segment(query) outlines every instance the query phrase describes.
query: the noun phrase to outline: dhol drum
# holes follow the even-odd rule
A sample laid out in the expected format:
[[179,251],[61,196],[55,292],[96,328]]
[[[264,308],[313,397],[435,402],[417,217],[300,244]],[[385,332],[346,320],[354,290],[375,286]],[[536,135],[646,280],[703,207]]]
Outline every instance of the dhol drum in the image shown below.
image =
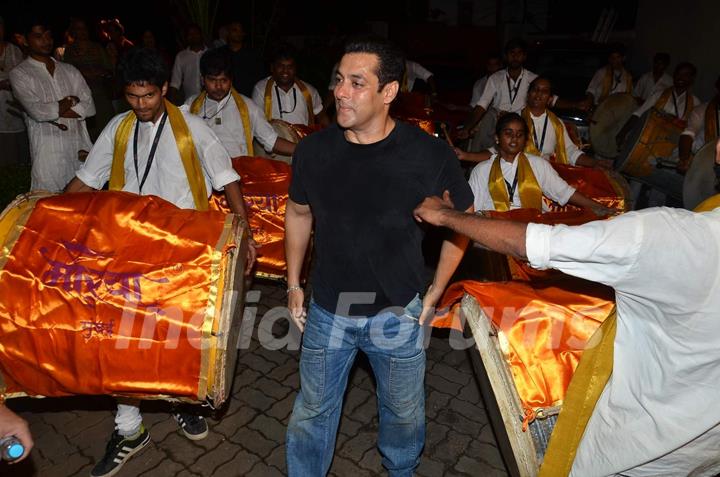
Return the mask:
[[677,146],[679,138],[683,128],[674,118],[653,108],[643,115],[639,124],[634,130],[629,133],[621,152],[616,160],[615,169],[627,175],[637,177],[646,177],[653,173],[658,159],[669,158]]
[[436,131],[435,124],[433,117],[433,110],[429,96],[425,94],[416,92],[411,92],[407,93],[400,93],[397,98],[391,105],[390,115],[394,118],[418,127],[431,135],[435,135]]
[[618,156],[620,152],[617,147],[615,138],[620,130],[630,117],[637,107],[637,103],[632,95],[628,93],[617,93],[609,96],[598,105],[590,119],[589,134],[594,154],[606,158],[614,158]]
[[[317,130],[313,127],[302,124],[292,124],[279,119],[273,119],[269,122],[273,128],[280,137],[296,144],[302,139]],[[266,157],[285,162],[289,164],[292,162],[292,157],[274,153],[271,151],[266,151],[258,141],[254,138],[253,143],[253,148],[256,155]]]
[[244,296],[243,272],[247,248],[244,224],[237,217],[217,212],[180,209],[157,197],[118,192],[96,192],[58,195],[35,193],[19,197],[0,215],[0,239],[3,245],[0,261],[0,393],[7,397],[28,396],[109,395],[222,404],[229,396],[238,351],[237,346]]
[[715,163],[715,143],[713,142],[704,145],[693,158],[691,165],[685,176],[683,184],[683,204],[686,209],[693,210],[702,202],[706,199],[716,194],[717,177],[714,171]]

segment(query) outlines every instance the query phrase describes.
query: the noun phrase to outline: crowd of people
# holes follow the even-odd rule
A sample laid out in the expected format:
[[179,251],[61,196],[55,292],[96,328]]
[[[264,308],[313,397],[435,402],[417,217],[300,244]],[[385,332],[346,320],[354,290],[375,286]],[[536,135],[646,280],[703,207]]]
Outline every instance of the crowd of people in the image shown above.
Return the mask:
[[[368,356],[378,387],[379,431],[378,446],[390,476],[410,476],[418,466],[425,440],[424,325],[442,296],[471,239],[489,248],[526,259],[536,268],[551,267],[615,287],[621,324],[647,334],[649,342],[630,355],[618,354],[615,378],[607,387],[579,453],[572,475],[647,474],[668,465],[687,473],[700,469],[717,471],[720,464],[711,449],[720,428],[720,417],[711,395],[719,372],[714,317],[719,250],[698,261],[692,237],[720,235],[715,211],[696,219],[692,213],[655,210],[573,228],[513,224],[475,216],[474,211],[532,208],[545,210],[543,195],[562,205],[569,202],[603,217],[612,212],[565,183],[549,162],[610,169],[610,161],[581,151],[551,108],[569,106],[589,110],[613,93],[626,92],[638,95],[637,118],[653,107],[688,123],[680,144],[678,169],[685,169],[699,142],[712,142],[718,135],[718,98],[704,104],[690,92],[696,71],[692,63],[678,63],[671,80],[665,73],[670,59],[662,53],[635,89],[619,49],[589,83],[586,98],[572,100],[553,94],[551,80],[526,70],[527,45],[517,38],[506,44],[503,67],[498,57],[488,63],[488,77],[477,82],[471,111],[458,138],[470,139],[485,120],[490,128],[468,153],[390,116],[391,103],[419,79],[437,93],[433,74],[385,40],[367,39],[349,41],[331,79],[333,115],[317,89],[297,76],[297,54],[288,46],[275,50],[267,76],[258,53],[246,46],[241,22],[227,24],[223,38],[209,46],[197,24],[186,27],[186,46],[172,61],[158,46],[152,31],[145,31],[136,48],[117,19],[101,23],[105,45],[92,41],[86,23],[74,18],[62,46],[55,49],[48,25],[39,20],[29,21],[19,33],[22,49],[3,40],[0,76],[0,148],[17,141],[23,118],[30,144],[32,188],[69,193],[108,189],[158,196],[181,208],[207,210],[210,191],[224,191],[230,211],[246,218],[241,178],[232,167],[231,158],[256,155],[255,140],[267,151],[293,157],[293,175],[285,217],[288,307],[293,321],[303,333],[299,390],[287,431],[287,462],[289,476],[325,475],[330,467],[348,374],[359,349]],[[91,471],[94,477],[110,476],[151,441],[136,400],[121,399],[105,454]],[[427,283],[422,243],[426,231],[417,221],[447,227],[434,277]],[[194,408],[174,408],[173,414],[185,436],[196,441],[209,435],[208,425]],[[0,406],[0,436],[16,435],[30,451],[33,442],[25,422]],[[277,120],[317,127],[318,131],[297,144],[280,137],[271,123]],[[299,279],[312,233],[315,251],[310,304]],[[637,269],[650,276],[676,275],[663,286],[641,284]],[[692,334],[678,325],[663,333],[657,330],[686,316],[694,318]],[[648,364],[655,358],[670,377],[656,384]],[[667,408],[682,409],[682,433],[666,414]],[[478,162],[467,181],[459,160]],[[625,438],[617,438],[618,426],[632,422],[635,427]],[[617,135],[620,143],[635,125],[632,117]],[[652,442],[638,450],[637,438],[646,430]],[[668,260],[657,260],[654,247],[664,244]],[[398,339],[378,345],[376,331]],[[257,249],[250,243],[247,270],[251,270]],[[687,349],[703,350],[702,360],[682,354]]]

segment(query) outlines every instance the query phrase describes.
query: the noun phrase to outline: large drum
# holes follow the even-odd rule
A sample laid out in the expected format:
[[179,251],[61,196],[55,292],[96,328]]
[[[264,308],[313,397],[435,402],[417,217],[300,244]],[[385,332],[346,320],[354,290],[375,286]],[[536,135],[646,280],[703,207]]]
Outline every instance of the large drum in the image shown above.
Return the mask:
[[617,147],[616,142],[616,136],[638,106],[633,96],[629,93],[618,93],[609,96],[603,101],[598,106],[592,115],[590,122],[589,131],[590,139],[595,155],[601,156],[605,158],[616,158],[620,152]]
[[[302,124],[291,124],[285,121],[278,119],[273,119],[269,122],[273,128],[280,137],[296,144],[303,138],[315,131],[315,128]],[[290,164],[293,157],[274,153],[271,151],[266,151],[255,138],[252,145],[256,155],[267,157]]]
[[195,402],[208,400],[219,406],[229,397],[238,349],[237,344],[243,299],[243,275],[247,246],[244,224],[234,215],[181,209],[157,197],[118,192],[93,192],[53,196],[37,193],[19,197],[0,215],[0,239],[3,245],[0,260],[0,393],[7,397],[25,396],[110,395]]
[[717,179],[714,171],[715,163],[715,141],[704,145],[693,158],[691,165],[685,176],[683,184],[683,204],[686,209],[690,210],[694,210],[701,202],[717,193],[716,187]]
[[636,177],[645,177],[651,175],[656,168],[657,160],[670,157],[677,146],[680,135],[683,129],[674,118],[653,108],[642,116],[639,126],[629,133],[622,150],[616,161],[616,169],[625,174]]

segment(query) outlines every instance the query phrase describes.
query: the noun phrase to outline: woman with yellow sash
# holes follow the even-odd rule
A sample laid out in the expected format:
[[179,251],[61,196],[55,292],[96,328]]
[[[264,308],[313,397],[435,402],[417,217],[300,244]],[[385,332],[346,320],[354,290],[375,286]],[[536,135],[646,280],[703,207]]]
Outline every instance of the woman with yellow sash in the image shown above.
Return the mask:
[[490,210],[505,211],[517,208],[533,208],[547,212],[548,208],[542,199],[543,194],[561,205],[568,203],[590,209],[598,215],[607,215],[613,211],[582,195],[564,181],[557,173],[549,162],[535,155],[524,153],[529,129],[527,124],[520,115],[510,112],[499,119],[496,128],[497,153],[488,160],[480,163],[473,169],[469,181],[475,197],[474,205],[476,210]]

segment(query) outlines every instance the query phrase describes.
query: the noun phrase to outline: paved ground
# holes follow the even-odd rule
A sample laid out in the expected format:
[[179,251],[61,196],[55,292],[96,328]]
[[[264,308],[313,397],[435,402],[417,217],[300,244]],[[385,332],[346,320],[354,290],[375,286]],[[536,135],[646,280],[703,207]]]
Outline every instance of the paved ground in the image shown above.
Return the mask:
[[[270,350],[260,344],[256,323],[249,349],[241,352],[238,360],[232,398],[223,413],[210,418],[211,434],[204,440],[192,443],[180,433],[164,402],[148,402],[143,405],[144,418],[153,442],[124,466],[118,476],[280,476],[285,474],[284,433],[299,384],[297,351]],[[427,400],[427,441],[418,474],[422,476],[502,476],[507,475],[482,403],[467,352],[451,349],[447,333],[435,331],[429,345],[426,382]],[[87,475],[95,461],[102,455],[106,441],[113,429],[113,401],[109,398],[75,398],[35,400],[23,399],[10,401],[10,405],[29,421],[37,444],[30,459],[12,468],[0,463],[0,475],[57,477]],[[380,475],[384,474],[376,447],[377,419],[374,382],[367,362],[359,359],[351,376],[330,475],[356,477]],[[254,287],[260,294],[257,317],[262,317],[269,309],[284,304],[284,287],[265,283]],[[275,323],[274,333],[282,333],[282,323]]]

